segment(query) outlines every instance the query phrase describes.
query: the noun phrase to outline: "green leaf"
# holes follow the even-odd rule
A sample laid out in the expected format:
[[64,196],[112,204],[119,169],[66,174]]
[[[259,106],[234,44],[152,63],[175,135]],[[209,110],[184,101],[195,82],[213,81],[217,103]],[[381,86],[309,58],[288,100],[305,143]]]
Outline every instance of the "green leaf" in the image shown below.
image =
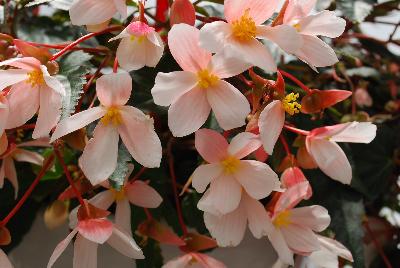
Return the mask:
[[117,166],[115,170],[111,176],[110,175],[109,180],[113,188],[118,189],[119,189],[123,186],[125,178],[128,174],[129,170],[129,168],[128,164],[131,162],[132,158],[129,152],[123,143],[121,143],[118,149],[118,159]]

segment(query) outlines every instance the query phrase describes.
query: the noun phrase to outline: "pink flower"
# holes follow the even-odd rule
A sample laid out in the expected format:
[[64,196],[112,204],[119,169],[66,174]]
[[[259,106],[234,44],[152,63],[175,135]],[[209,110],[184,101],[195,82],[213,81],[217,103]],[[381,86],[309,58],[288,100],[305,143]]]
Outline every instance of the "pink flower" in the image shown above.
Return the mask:
[[[14,188],[15,192],[15,199],[18,195],[19,186],[17,178],[17,174],[15,166],[14,161],[31,163],[37,165],[41,166],[44,160],[43,156],[35,152],[33,152],[20,148],[23,147],[29,147],[34,146],[45,147],[49,146],[49,139],[37,139],[39,140],[30,141],[17,144],[11,144],[6,152],[1,156],[2,162],[0,169],[0,188],[3,188],[4,184],[4,179],[6,178],[10,181]],[[4,143],[8,144],[7,139]]]
[[286,113],[293,115],[300,112],[301,106],[296,100],[299,96],[299,94],[290,93],[284,97],[280,100],[275,100],[268,104],[261,113],[259,117],[258,123],[261,141],[265,150],[268,154],[272,155],[275,144],[278,139],[284,125]]
[[175,259],[169,261],[161,267],[164,268],[226,268],[226,266],[221,262],[205,254],[195,252],[191,252],[186,254]]
[[32,135],[33,138],[46,137],[59,120],[61,114],[62,98],[65,94],[64,86],[54,77],[50,76],[45,65],[41,65],[40,60],[30,57],[25,57],[21,58],[16,58],[0,62],[0,66],[9,65],[18,69],[9,69],[0,71],[0,90],[12,85],[11,89],[7,96],[10,116],[5,126],[6,129],[14,128],[24,124],[36,114],[39,108],[38,119],[37,117],[36,126]]
[[226,140],[222,135],[215,131],[207,129],[202,129],[196,132],[195,141],[195,146],[199,153],[208,164],[199,166],[194,172],[192,176],[192,184],[197,192],[204,192],[209,184],[211,185],[198,203],[198,208],[216,215],[226,214],[233,211],[239,206],[243,194],[247,194],[253,198],[258,200],[266,197],[273,191],[280,191],[280,183],[278,177],[275,173],[267,164],[253,160],[240,160],[254,151],[261,145],[257,135],[248,132],[244,132],[239,134],[233,138],[229,145]]
[[[3,96],[1,92],[0,93],[0,135],[3,135],[8,119],[9,113],[9,106],[7,98]],[[1,151],[0,153],[1,155]]]
[[377,126],[369,122],[351,122],[347,123],[324,127],[313,129],[306,138],[306,147],[308,152],[313,158],[321,170],[327,175],[333,179],[341,182],[345,184],[350,184],[352,177],[352,168],[344,152],[336,142],[366,143],[370,143],[375,138]]
[[130,97],[132,86],[132,80],[127,72],[104,75],[96,81],[96,90],[101,106],[92,108],[74,115],[61,121],[57,126],[51,139],[51,142],[65,135],[81,128],[102,117],[94,131],[93,137],[87,144],[79,161],[79,165],[84,173],[93,185],[103,182],[113,173],[117,166],[118,144],[120,136],[127,149],[136,161],[147,167],[158,167],[160,164],[162,153],[161,143],[154,129],[154,124],[153,119],[146,115],[138,109],[131,106],[125,105]]
[[258,239],[271,233],[272,229],[271,223],[267,213],[262,203],[251,197],[244,191],[242,192],[240,202],[235,210],[223,215],[218,215],[217,212],[212,210],[204,212],[204,222],[212,237],[216,239],[219,246],[224,247],[230,247],[237,246],[242,241],[248,224],[250,230],[254,237],[258,238]]
[[295,267],[304,267],[327,268],[335,268],[339,267],[338,256],[349,261],[353,262],[353,258],[351,252],[347,248],[337,241],[333,239],[318,235],[317,236],[321,246],[321,250],[315,251],[309,256],[296,256]]
[[97,250],[98,244],[103,244],[106,242],[122,254],[130,258],[139,259],[143,259],[144,257],[142,251],[129,234],[115,226],[105,218],[110,213],[96,208],[87,203],[84,210],[82,207],[78,212],[78,221],[77,225],[67,237],[57,245],[53,253],[50,258],[47,268],[52,267],[55,262],[64,251],[73,238],[77,235],[74,245],[74,251],[73,268],[90,267],[97,267]]
[[[303,173],[300,168],[299,168],[295,166],[285,169],[281,176],[281,182],[283,187],[285,188],[289,188],[299,183],[307,182],[308,183],[307,179]],[[307,196],[304,197],[304,199],[309,199],[312,195],[312,189],[310,185],[308,185]]]
[[4,251],[0,249],[0,267],[5,268],[13,268],[13,266],[8,258],[8,257],[4,252]]
[[302,254],[308,254],[321,249],[320,243],[317,236],[314,232],[320,232],[326,229],[330,223],[330,217],[326,209],[318,205],[294,208],[299,202],[307,196],[308,182],[303,182],[295,185],[286,190],[280,197],[275,205],[272,217],[272,223],[270,232],[268,234],[268,238],[278,254],[279,257],[282,262],[293,265],[293,253]]
[[248,64],[244,64],[233,59],[225,59],[219,55],[214,56],[198,46],[199,30],[194,27],[184,24],[175,24],[169,33],[168,40],[169,47],[173,56],[183,70],[169,73],[158,73],[152,93],[155,103],[163,106],[167,106],[171,105],[168,112],[168,123],[173,135],[179,137],[191,134],[200,128],[206,121],[212,109],[219,124],[223,129],[227,130],[245,125],[245,120],[250,111],[250,106],[245,96],[237,89],[222,79],[231,77],[240,73],[250,67]]
[[118,12],[124,20],[127,16],[127,6],[125,0],[76,0],[71,7],[69,11],[70,17],[72,24],[77,25],[95,25],[100,24],[110,19]]
[[159,61],[163,53],[164,48],[164,44],[160,36],[153,27],[148,26],[147,24],[139,21],[136,21],[131,23],[117,36],[109,40],[112,41],[118,39],[122,39],[117,50],[117,56],[118,62],[121,66],[121,67],[127,71],[137,70],[145,66],[151,67],[155,67]]
[[317,0],[289,0],[289,3],[286,9],[283,20],[283,25],[289,25],[296,29],[301,37],[301,41],[302,45],[300,49],[294,53],[301,60],[309,64],[312,68],[330,66],[334,64],[338,61],[337,57],[333,49],[327,44],[317,37],[320,36],[324,36],[332,38],[338,37],[344,32],[346,24],[345,20],[336,16],[334,12],[325,10],[317,13],[313,15],[309,15]]
[[255,38],[267,39],[272,41],[288,53],[294,53],[301,47],[301,38],[292,27],[285,25],[281,25],[273,27],[262,25],[268,18],[272,16],[280,1],[250,0],[226,0],[224,3],[224,11],[227,22],[219,21],[206,24],[201,30],[200,39],[200,45],[211,52],[216,53],[223,53],[228,57],[233,57],[240,60],[261,68],[268,72],[276,72],[276,65],[272,56],[265,46]]

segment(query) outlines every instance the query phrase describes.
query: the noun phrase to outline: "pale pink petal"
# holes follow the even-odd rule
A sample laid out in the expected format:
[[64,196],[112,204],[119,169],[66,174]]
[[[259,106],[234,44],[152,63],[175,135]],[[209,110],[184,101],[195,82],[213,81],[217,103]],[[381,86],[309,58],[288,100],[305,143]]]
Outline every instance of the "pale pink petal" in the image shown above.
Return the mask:
[[32,134],[32,138],[37,139],[37,138],[48,137],[51,130],[55,127],[59,120],[61,115],[62,101],[62,96],[48,87],[41,87],[40,92],[40,106],[35,128]]
[[288,25],[279,25],[274,27],[262,25],[257,27],[257,37],[267,39],[273,42],[279,46],[283,50],[288,53],[294,53],[301,48],[302,44],[302,39],[298,32],[292,27]]
[[132,90],[132,80],[128,72],[122,72],[120,73],[113,73],[101,76],[96,82],[96,89],[97,95],[102,105],[107,106],[116,106],[125,105],[129,98]]
[[352,177],[352,169],[347,157],[341,148],[334,142],[328,140],[322,139],[311,139],[307,144],[307,149],[317,164],[320,169],[327,175],[333,179],[345,184],[350,184]]
[[17,68],[23,69],[27,71],[31,71],[40,69],[40,66],[41,64],[39,60],[33,57],[23,57],[19,58],[14,58],[0,62],[0,66],[4,66],[6,65],[11,66]]
[[38,87],[32,88],[30,84],[24,82],[20,82],[12,87],[10,91],[7,96],[9,103],[9,113],[13,115],[9,117],[6,126],[7,129],[18,127],[24,124],[34,116],[39,106],[40,100],[40,92]]
[[295,263],[295,267],[320,267],[335,268],[340,267],[339,262],[338,256],[335,254],[322,247],[320,250],[312,252],[309,256],[302,256],[300,255],[296,257]]
[[114,2],[114,4],[117,10],[121,15],[123,20],[125,20],[127,16],[127,8],[126,1],[124,0],[113,0]]
[[8,141],[6,133],[3,132],[0,137],[0,154],[2,154],[7,150],[8,146]]
[[159,72],[156,77],[154,86],[151,91],[155,104],[163,106],[168,106],[173,103],[181,96],[185,93],[194,88],[198,84],[198,79],[196,75],[190,72],[182,71],[178,71],[174,72],[166,73]]
[[302,35],[303,42],[303,46],[295,53],[298,58],[303,61],[307,63],[312,67],[323,67],[330,66],[339,61],[334,51],[331,47],[316,36]]
[[283,127],[285,119],[285,111],[282,107],[282,101],[276,100],[268,104],[261,113],[259,119],[258,123],[260,132],[260,137],[266,152],[271,155],[273,152],[274,147],[278,139]]
[[168,124],[170,129],[172,133],[175,137],[182,137],[190,134],[198,130],[206,121],[210,113],[211,108],[208,102],[206,92],[204,89],[197,87],[181,95],[170,107],[168,113]]
[[83,220],[78,222],[77,228],[80,235],[81,235],[85,238],[93,242],[100,244],[102,244],[109,239],[113,231],[113,224],[109,221],[105,219],[89,219],[87,220]]
[[5,268],[13,268],[13,266],[9,260],[7,256],[3,251],[3,250],[0,249],[0,267]]
[[97,185],[105,180],[113,173],[117,166],[118,148],[119,135],[117,129],[112,126],[106,126],[100,122],[94,130],[93,138],[89,140],[79,161],[79,165],[86,176],[93,185]]
[[14,188],[14,198],[16,199],[18,195],[19,187],[15,165],[13,160],[11,157],[7,157],[3,159],[4,171],[5,177],[10,181]]
[[372,122],[353,122],[349,124],[348,125],[348,126],[340,132],[336,134],[333,135],[330,140],[333,141],[338,142],[342,142],[365,143],[370,143],[376,136],[377,127],[376,125],[371,123]]
[[42,85],[40,90],[43,90],[44,87],[52,89],[55,92],[61,95],[61,96],[65,96],[66,94],[65,89],[62,83],[55,77],[50,76],[50,75],[47,70],[47,68],[43,65],[41,65],[40,68],[43,74],[43,76],[46,85],[43,86]]
[[94,121],[102,117],[107,111],[102,107],[94,107],[75,114],[68,118],[61,120],[58,124],[51,138],[50,142],[52,142],[59,138],[77,130],[84,127]]
[[131,106],[124,106],[121,110],[121,115],[123,123],[118,126],[118,131],[124,144],[134,159],[142,165],[151,168],[159,167],[162,156],[162,150],[161,143],[154,129],[154,120],[139,110]]
[[335,38],[339,36],[344,32],[346,25],[346,21],[339,17],[337,17],[333,11],[324,10],[314,15],[307,16],[299,21],[298,25],[301,34],[317,36],[324,36],[332,38]]
[[289,247],[293,250],[299,252],[311,252],[319,250],[321,248],[317,237],[311,229],[292,224],[286,227],[281,229],[282,232]]
[[210,163],[214,163],[222,161],[223,159],[227,157],[227,150],[229,145],[225,138],[221,134],[214,130],[208,129],[201,129],[195,132],[195,146],[197,150],[201,156],[204,160]]
[[4,89],[9,86],[16,84],[25,80],[28,78],[27,73],[27,71],[22,69],[11,69],[7,70],[4,70],[0,71],[0,91]]
[[325,237],[318,235],[317,237],[322,247],[326,248],[326,249],[335,254],[343,258],[352,262],[353,262],[353,257],[350,251],[343,245],[337,241],[333,239],[326,237]]
[[78,234],[74,244],[74,245],[73,268],[97,268],[97,252],[98,244],[89,240]]
[[294,263],[293,257],[293,253],[289,248],[283,235],[279,229],[274,229],[274,230],[270,232],[268,236],[269,240],[274,248],[280,260],[284,263],[289,265],[293,265]]
[[63,252],[64,252],[68,245],[76,234],[77,234],[78,230],[76,229],[74,229],[66,238],[57,245],[51,256],[47,265],[47,268],[51,268]]
[[219,163],[213,163],[215,164],[211,164],[201,165],[195,169],[192,175],[192,185],[196,190],[197,192],[201,193],[205,191],[208,185],[212,180],[217,179],[219,175],[224,171]]
[[[302,171],[297,167],[295,166],[293,167],[288,168],[282,173],[281,178],[282,186],[286,188],[290,188],[299,183],[308,182],[307,178],[305,176]],[[308,199],[312,196],[312,189],[310,185],[309,184],[307,192],[307,196],[303,198]]]
[[238,169],[234,176],[237,180],[244,188],[249,195],[253,198],[257,199],[261,199],[266,197],[273,191],[280,191],[280,182],[277,175],[267,164],[254,160],[242,160]]
[[244,236],[246,230],[247,220],[245,208],[243,206],[239,206],[237,209],[225,215],[218,216],[205,212],[204,215],[204,222],[212,237],[216,239],[219,246],[224,247],[230,247],[237,246],[242,240]]
[[170,31],[168,35],[168,42],[171,53],[176,61],[184,71],[197,72],[206,68],[211,59],[211,53],[204,50],[199,46],[199,30],[192,26],[185,24],[175,24]]
[[259,239],[264,236],[266,236],[273,231],[274,228],[265,208],[262,203],[252,198],[246,194],[242,194],[242,203],[243,201],[247,214],[248,222],[250,231],[251,231],[255,238]]
[[348,122],[348,123],[339,124],[317,128],[313,129],[308,136],[308,139],[313,138],[327,139],[328,140],[332,138],[334,136],[343,131],[352,124],[352,122]]
[[49,147],[51,146],[49,142],[50,142],[50,139],[46,137],[47,138],[40,138],[35,140],[25,141],[27,142],[22,142],[18,144],[17,143],[17,147]]
[[161,204],[162,200],[162,198],[155,189],[150,186],[146,183],[142,181],[137,180],[131,183],[130,183],[125,186],[126,194],[130,202],[135,205],[140,207],[149,208],[156,208]]
[[223,53],[222,52],[214,55],[213,56],[211,60],[209,68],[213,74],[217,76],[222,79],[227,78],[229,78],[237,75],[240,74],[251,67],[251,64],[247,63],[242,60],[235,57],[228,57]]
[[295,208],[291,210],[290,219],[292,223],[302,226],[310,228],[317,232],[321,232],[325,230],[329,225],[331,220],[327,210],[323,206],[314,205],[305,207]]
[[162,48],[164,48],[164,43],[158,32],[153,29],[155,28],[149,27],[152,31],[147,32],[146,36],[149,41],[157,47]]
[[122,230],[114,226],[111,237],[107,240],[107,243],[119,252],[124,255],[130,258],[139,259],[144,259],[144,256],[142,251],[130,235],[126,233]]
[[17,149],[13,155],[13,158],[17,161],[22,162],[26,162],[34,164],[41,166],[43,164],[43,160],[44,160],[43,156],[35,152],[33,152],[26,150],[21,149]]
[[[217,22],[208,23],[203,26],[200,31],[200,36],[199,45],[203,48],[211,52],[216,53],[223,52],[226,44],[226,40],[231,36],[232,32],[231,27],[228,23],[221,21],[215,21]],[[233,56],[229,58],[234,58]]]
[[301,18],[306,16],[311,12],[317,1],[318,0],[291,0],[288,5],[285,11],[284,19],[284,23],[288,23],[293,20]]
[[309,185],[308,181],[304,181],[306,182],[301,182],[296,184],[289,188],[284,192],[282,194],[279,198],[275,205],[274,210],[275,214],[285,210],[290,209],[297,205],[297,204],[308,196],[308,190],[310,186]]
[[279,5],[279,1],[252,0],[245,0],[247,1],[239,0],[224,0],[224,13],[226,18],[228,22],[232,22],[239,19],[244,13],[244,12],[248,10],[249,15],[254,21],[258,25],[263,23],[269,18],[270,18]]
[[179,257],[171,260],[166,263],[161,267],[163,268],[186,268],[187,266],[193,258],[191,255],[192,254],[186,254],[184,255]]
[[130,235],[132,235],[131,226],[131,208],[129,202],[129,200],[125,198],[125,199],[120,200],[116,200],[115,221],[115,225],[119,227],[122,231],[123,230]]
[[236,158],[241,159],[245,157],[251,153],[257,150],[262,144],[260,140],[258,135],[248,132],[242,132],[237,135],[232,139],[228,148],[228,151],[229,155],[235,156]]
[[[0,92],[0,130],[0,135],[3,136],[4,128],[5,130],[6,125],[9,115],[9,107],[7,98],[3,97]],[[0,148],[0,154],[2,154],[1,150]],[[8,145],[8,142],[7,143]]]
[[211,192],[209,187],[199,201],[197,205],[197,208],[202,211],[204,211],[210,213],[214,215],[220,216],[222,215],[218,209],[216,207],[213,199],[211,198],[209,198]]
[[146,44],[146,66],[151,67],[156,67],[156,66],[159,62],[163,54],[164,50],[164,44],[160,36],[157,32],[153,32],[147,35],[147,37],[148,42]]
[[205,254],[199,253],[195,252],[197,253],[191,253],[192,256],[205,268],[226,268],[225,264]]
[[207,93],[207,98],[210,105],[211,106],[219,125],[225,130],[228,130],[242,126],[245,124],[245,120],[247,116],[250,112],[250,105],[246,97],[236,88],[227,82],[220,80],[214,87],[208,88]]
[[117,11],[114,1],[106,0],[80,0],[74,2],[69,11],[70,17],[72,24],[77,25],[93,25],[100,24],[112,18]]

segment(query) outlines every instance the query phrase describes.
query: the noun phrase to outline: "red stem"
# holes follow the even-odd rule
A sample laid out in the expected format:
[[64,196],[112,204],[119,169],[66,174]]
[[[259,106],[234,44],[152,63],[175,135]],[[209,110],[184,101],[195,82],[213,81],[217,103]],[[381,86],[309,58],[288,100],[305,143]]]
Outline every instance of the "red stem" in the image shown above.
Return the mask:
[[132,182],[138,179],[147,169],[146,167],[142,167],[139,171],[139,172],[135,174],[133,178],[128,181]]
[[310,88],[309,88],[303,83],[295,77],[292,75],[280,69],[278,71],[284,76],[288,78],[298,85],[301,88],[308,94],[310,94],[312,92]]
[[305,135],[306,136],[310,134],[310,131],[303,130],[293,127],[292,127],[288,125],[284,125],[284,128],[290,131],[301,135]]
[[284,136],[281,133],[280,137],[279,137],[282,144],[287,155],[291,155],[291,153],[287,142]]
[[115,57],[113,67],[113,72],[116,73],[117,73],[118,69],[118,61],[117,57]]
[[38,184],[41,179],[42,178],[53,163],[55,157],[53,153],[45,162],[42,168],[32,183],[22,197],[15,206],[4,219],[0,222],[0,226],[5,226],[12,218],[18,211],[25,202],[30,195]]
[[148,220],[152,220],[153,218],[149,210],[150,209],[144,208],[143,208],[145,213]]
[[392,266],[390,262],[384,252],[379,242],[375,237],[372,230],[371,229],[368,223],[368,220],[366,220],[365,222],[364,220],[364,225],[368,233],[371,237],[374,244],[379,254],[382,258],[387,268],[392,268]]
[[[67,46],[71,44],[72,43],[62,44],[52,44],[38,43],[34,42],[24,41],[24,42],[34,46],[38,46],[43,47],[55,49],[63,49]],[[86,52],[97,53],[108,53],[109,51],[108,49],[104,48],[98,48],[80,47],[74,47],[69,50],[81,50]]]
[[113,27],[109,27],[101,31],[93,33],[88,34],[76,40],[65,47],[60,51],[53,55],[51,59],[49,60],[55,60],[76,46],[80,43],[95,36],[114,31],[121,29],[124,26],[111,26]]

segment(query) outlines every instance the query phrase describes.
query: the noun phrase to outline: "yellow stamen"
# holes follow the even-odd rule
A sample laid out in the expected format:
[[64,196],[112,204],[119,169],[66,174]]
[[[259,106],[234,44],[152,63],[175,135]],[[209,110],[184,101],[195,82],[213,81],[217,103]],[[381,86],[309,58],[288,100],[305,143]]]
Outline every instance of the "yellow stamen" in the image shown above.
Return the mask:
[[206,69],[197,72],[198,82],[199,87],[205,89],[215,85],[219,80],[219,77],[211,73]]
[[237,172],[238,169],[240,164],[240,160],[232,156],[228,156],[226,159],[221,162],[225,174],[232,174],[236,172]]
[[36,86],[44,84],[45,82],[42,71],[40,70],[33,70],[28,73],[28,80],[27,78],[26,82],[31,84],[32,86]]
[[295,28],[299,33],[301,29],[301,27],[299,23],[298,23],[297,23],[292,26]]
[[293,115],[300,112],[301,106],[296,100],[298,99],[299,95],[300,94],[289,93],[291,94],[286,95],[284,99],[282,101],[282,106],[283,108],[288,114]]
[[109,107],[106,114],[105,114],[101,120],[101,122],[105,125],[109,125],[107,124],[111,123],[115,126],[117,126],[121,124],[122,122],[122,120],[119,108],[117,107]]
[[278,228],[285,227],[286,227],[291,224],[290,218],[291,214],[291,211],[286,210],[281,212],[274,218],[273,222],[274,226]]
[[111,190],[113,194],[116,201],[120,201],[124,199],[125,199],[125,190],[123,186],[119,191],[113,188],[111,188]]
[[138,41],[136,42],[141,43],[145,40],[145,36],[143,35],[139,36],[131,35],[130,40],[133,41]]
[[249,15],[249,9],[247,9],[244,13],[239,20],[234,21],[232,24],[232,28],[233,36],[239,40],[240,41],[249,41],[257,36],[256,35],[257,30],[256,25],[254,21]]

